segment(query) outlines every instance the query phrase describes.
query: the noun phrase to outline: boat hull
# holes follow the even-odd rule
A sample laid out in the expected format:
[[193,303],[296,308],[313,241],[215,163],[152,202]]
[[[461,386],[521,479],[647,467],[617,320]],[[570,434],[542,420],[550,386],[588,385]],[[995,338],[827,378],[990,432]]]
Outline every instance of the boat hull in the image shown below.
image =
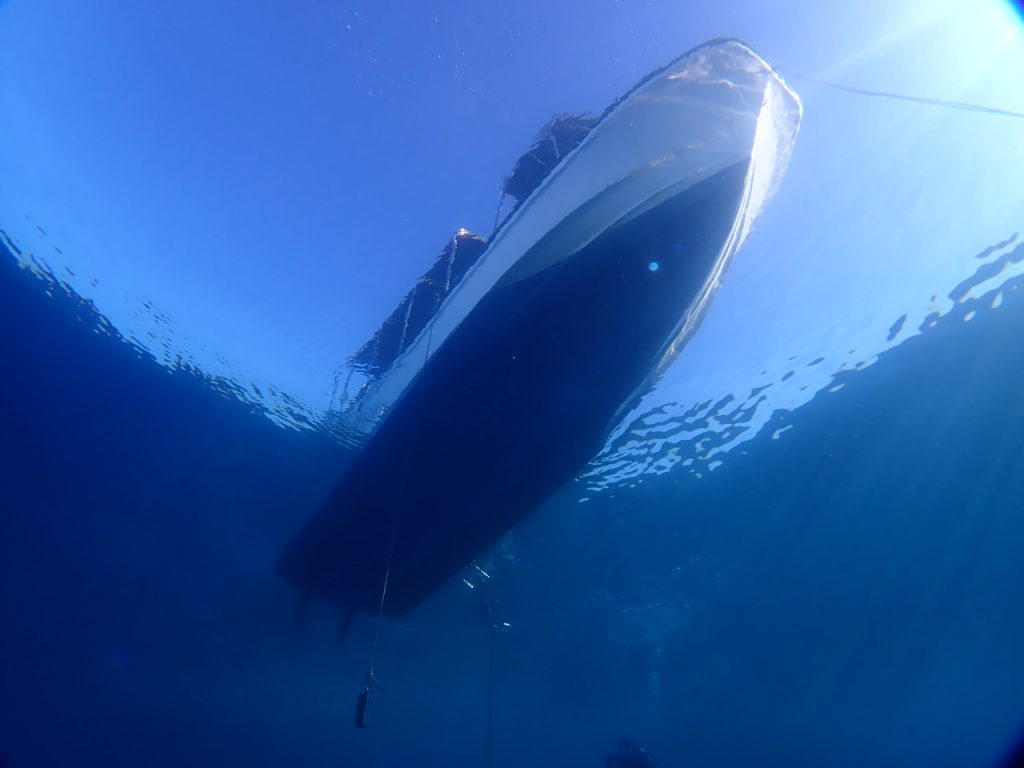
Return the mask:
[[385,613],[405,614],[575,476],[600,451],[614,427],[673,360],[699,326],[728,265],[783,175],[801,119],[800,101],[765,62],[739,41],[717,40],[695,48],[648,76],[607,110],[495,232],[481,255],[444,297],[434,315],[413,334],[405,324],[399,352],[342,412],[367,439],[345,476],[281,558],[280,572],[306,595],[319,597],[351,611],[378,611],[385,573],[390,573]]
[[281,560],[281,573],[304,592],[354,611],[377,611],[385,571],[391,562],[386,613],[405,614],[572,478],[599,452],[623,408],[632,404],[721,257],[742,200],[749,163],[740,162],[608,230],[576,253],[524,278],[500,284],[482,299],[426,366],[356,458],[345,477]]

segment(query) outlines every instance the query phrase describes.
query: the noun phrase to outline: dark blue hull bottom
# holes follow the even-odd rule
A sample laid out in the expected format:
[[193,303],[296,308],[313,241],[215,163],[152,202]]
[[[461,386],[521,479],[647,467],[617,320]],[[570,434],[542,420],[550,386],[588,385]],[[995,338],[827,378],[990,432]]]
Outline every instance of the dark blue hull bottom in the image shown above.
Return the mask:
[[636,397],[718,258],[736,215],[748,166],[742,161],[605,234],[568,259],[520,281],[495,288],[485,296],[447,340],[377,430],[318,513],[298,535],[279,563],[280,572],[306,595],[318,597],[352,611],[376,612],[392,547],[393,555],[385,613],[399,615],[409,611],[572,478],[600,451],[624,405]]

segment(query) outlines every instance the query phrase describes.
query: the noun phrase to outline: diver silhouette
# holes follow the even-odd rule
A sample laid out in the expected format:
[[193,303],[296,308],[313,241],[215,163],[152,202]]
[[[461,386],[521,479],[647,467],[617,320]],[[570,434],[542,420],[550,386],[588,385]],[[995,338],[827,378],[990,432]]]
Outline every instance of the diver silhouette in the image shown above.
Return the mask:
[[647,751],[630,739],[621,739],[616,752],[608,754],[605,759],[605,768],[654,768],[655,764]]

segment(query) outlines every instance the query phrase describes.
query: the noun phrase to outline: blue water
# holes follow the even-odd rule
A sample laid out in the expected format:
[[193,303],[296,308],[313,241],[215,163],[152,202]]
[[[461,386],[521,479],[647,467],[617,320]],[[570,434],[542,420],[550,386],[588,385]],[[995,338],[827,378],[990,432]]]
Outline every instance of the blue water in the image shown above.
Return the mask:
[[784,413],[706,478],[673,471],[639,484],[608,489],[581,505],[572,486],[511,535],[483,566],[496,574],[485,586],[512,628],[492,641],[475,592],[454,583],[405,622],[385,623],[379,667],[387,688],[376,700],[372,731],[355,732],[348,720],[372,626],[361,622],[345,648],[334,643],[334,616],[317,610],[302,634],[290,622],[292,596],[271,572],[280,545],[345,464],[345,451],[319,433],[275,427],[252,407],[187,371],[169,372],[108,332],[88,303],[31,274],[6,253],[2,262],[5,456],[2,555],[3,738],[11,765],[360,764],[482,764],[486,726],[489,642],[494,642],[494,764],[598,765],[620,736],[636,739],[664,764],[988,765],[1009,745],[1024,709],[1024,632],[1021,523],[1024,350],[1013,342],[1024,319],[1024,278],[1004,283],[997,309],[988,295],[965,303],[867,369],[838,375],[840,388]]
[[[301,13],[261,4],[246,15],[185,2],[137,10],[0,2],[0,48],[15,66],[0,66],[0,362],[0,766],[367,765],[603,766],[624,738],[644,748],[656,766],[1000,766],[1024,727],[1024,267],[1023,120],[840,92],[804,78],[1024,111],[1017,82],[1024,32],[1009,3],[885,5],[828,10],[797,2],[783,11],[737,2],[717,12],[670,3],[497,7],[314,4]],[[350,463],[354,449],[329,412],[335,367],[371,333],[458,225],[488,232],[497,184],[542,122],[561,109],[600,111],[647,71],[710,36],[740,33],[782,70],[804,101],[804,123],[785,182],[735,261],[700,332],[582,474],[408,616],[381,622],[371,726],[357,731],[351,720],[377,626],[361,616],[341,645],[337,610],[314,602],[301,631],[294,624],[297,595],[273,572],[278,556]]]

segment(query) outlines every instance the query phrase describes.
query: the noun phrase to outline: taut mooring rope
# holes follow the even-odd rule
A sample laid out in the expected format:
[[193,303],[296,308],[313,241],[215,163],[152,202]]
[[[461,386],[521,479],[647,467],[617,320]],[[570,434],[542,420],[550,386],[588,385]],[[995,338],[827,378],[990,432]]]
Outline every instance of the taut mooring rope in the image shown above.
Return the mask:
[[945,108],[984,113],[1016,118],[1024,118],[1024,113],[976,104],[956,101],[906,95],[860,88],[817,79],[789,69],[779,67],[778,71],[816,85],[859,95],[905,101],[910,102]]

